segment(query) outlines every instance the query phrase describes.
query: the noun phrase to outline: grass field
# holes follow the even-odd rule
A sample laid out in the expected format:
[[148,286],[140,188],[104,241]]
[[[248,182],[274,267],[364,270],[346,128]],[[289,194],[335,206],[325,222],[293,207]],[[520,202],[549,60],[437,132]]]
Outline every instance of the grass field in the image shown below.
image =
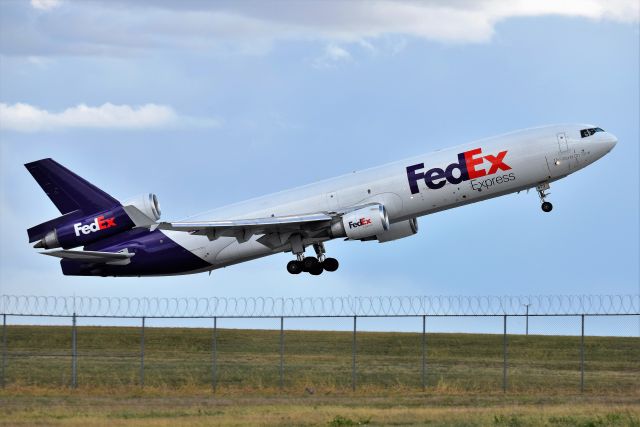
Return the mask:
[[71,389],[71,335],[69,327],[8,326],[5,387],[0,393],[0,425],[64,424],[69,425],[235,425],[260,424],[321,425],[393,424],[402,425],[576,425],[640,425],[640,338],[615,337],[585,337],[585,392],[580,394],[580,337],[508,335],[508,393],[502,393],[503,335],[475,334],[427,334],[427,389],[421,389],[421,334],[359,332],[357,335],[357,392],[351,392],[352,335],[348,332],[310,331],[285,331],[284,390],[279,390],[279,331],[218,329],[215,394],[212,390],[212,342],[210,329],[184,328],[145,328],[144,388],[140,387],[140,328],[113,327],[79,327],[77,335],[78,359],[78,389]]

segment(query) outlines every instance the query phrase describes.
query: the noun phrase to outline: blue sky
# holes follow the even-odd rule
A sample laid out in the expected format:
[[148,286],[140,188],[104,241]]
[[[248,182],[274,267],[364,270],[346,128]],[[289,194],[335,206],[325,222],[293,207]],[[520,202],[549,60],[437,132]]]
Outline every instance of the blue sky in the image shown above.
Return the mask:
[[[343,2],[208,2],[24,0],[0,2],[0,293],[50,295],[185,296],[422,295],[635,294],[639,293],[639,40],[637,1],[531,2]],[[290,276],[284,268],[291,255],[283,254],[200,275],[164,278],[91,278],[63,277],[57,261],[37,254],[27,241],[26,228],[60,215],[23,167],[23,163],[50,156],[119,199],[153,191],[160,197],[164,219],[178,219],[197,212],[398,159],[521,128],[560,122],[590,122],[615,134],[620,141],[610,155],[551,187],[552,214],[542,213],[536,193],[512,195],[421,218],[419,235],[387,244],[334,241],[327,244],[328,251],[342,262],[335,274]]]

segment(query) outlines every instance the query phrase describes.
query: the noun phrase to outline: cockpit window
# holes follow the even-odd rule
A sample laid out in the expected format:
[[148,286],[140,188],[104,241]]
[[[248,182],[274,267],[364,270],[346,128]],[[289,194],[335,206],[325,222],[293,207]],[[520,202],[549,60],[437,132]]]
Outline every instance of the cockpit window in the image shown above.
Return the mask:
[[588,137],[596,133],[597,132],[605,132],[604,130],[598,127],[597,128],[593,128],[583,129],[580,131],[582,139],[583,138]]

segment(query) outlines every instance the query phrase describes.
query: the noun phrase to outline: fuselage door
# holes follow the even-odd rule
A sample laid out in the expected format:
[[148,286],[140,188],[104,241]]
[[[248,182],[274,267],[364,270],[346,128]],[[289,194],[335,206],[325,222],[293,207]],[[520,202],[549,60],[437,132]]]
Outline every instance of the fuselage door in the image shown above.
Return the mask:
[[557,134],[557,139],[559,147],[559,152],[564,152],[568,151],[568,143],[566,133],[562,132]]
[[569,151],[567,134],[564,132],[556,134],[558,146],[558,152],[551,155],[552,156],[547,156],[547,164],[552,177],[556,178],[565,176],[571,172],[571,164],[572,160]]

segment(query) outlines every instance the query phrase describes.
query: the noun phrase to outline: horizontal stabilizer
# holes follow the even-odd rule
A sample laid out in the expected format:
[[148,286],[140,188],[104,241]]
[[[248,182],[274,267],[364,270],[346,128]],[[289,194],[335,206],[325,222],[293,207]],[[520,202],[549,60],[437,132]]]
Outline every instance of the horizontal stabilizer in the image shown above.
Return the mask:
[[41,252],[41,254],[47,255],[70,260],[84,262],[95,263],[118,264],[128,264],[130,260],[135,254],[127,251],[119,252],[115,253],[111,252],[72,250],[52,250],[54,251]]

